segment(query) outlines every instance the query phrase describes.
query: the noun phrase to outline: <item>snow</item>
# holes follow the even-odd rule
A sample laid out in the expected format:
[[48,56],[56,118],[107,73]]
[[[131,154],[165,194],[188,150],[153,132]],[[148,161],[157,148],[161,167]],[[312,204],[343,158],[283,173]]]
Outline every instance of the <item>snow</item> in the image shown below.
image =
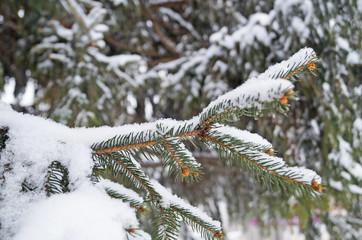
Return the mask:
[[119,68],[131,67],[130,66],[130,65],[135,64],[139,64],[144,65],[143,59],[140,55],[132,54],[123,54],[111,56],[107,56],[98,51],[98,49],[90,47],[89,49],[88,47],[88,53],[94,57],[99,62],[107,64],[107,70],[111,70],[112,71],[121,79],[123,79],[127,81],[131,86],[136,87],[140,84],[141,84],[140,78],[133,79],[126,73]]
[[218,31],[210,35],[209,39],[210,43],[215,43],[219,42],[226,36],[228,32],[228,28],[224,26],[225,27],[223,27]]
[[[139,226],[134,209],[132,209],[120,200],[112,199],[104,192],[91,185],[83,185],[76,190],[67,194],[57,194],[31,205],[29,208],[19,220],[21,226],[18,233],[15,235],[14,240],[26,240],[31,239],[46,240],[50,239],[55,240],[81,239],[88,240],[97,240],[101,239],[116,240],[128,239],[125,229],[135,229]],[[149,236],[143,235],[146,238],[137,238],[141,240],[151,239]]]
[[[350,224],[351,220],[347,217],[338,215],[332,216],[334,215],[330,214],[329,218],[332,223],[340,228],[343,232],[346,237],[346,239],[360,239],[361,237],[360,232],[359,234],[358,229],[356,229]],[[356,224],[360,224],[359,222]]]
[[151,121],[152,120],[153,110],[153,106],[149,98],[146,98],[145,101],[145,118],[147,121]]
[[[108,180],[102,180],[95,186],[91,185],[88,178],[91,172],[92,163],[90,153],[90,144],[100,132],[95,129],[71,129],[51,121],[32,116],[14,112],[8,105],[1,103],[0,111],[4,117],[0,119],[0,126],[9,126],[9,139],[6,144],[6,148],[3,153],[4,164],[11,163],[12,169],[3,173],[6,181],[1,188],[1,207],[2,211],[1,220],[3,227],[8,232],[1,232],[1,236],[6,239],[16,233],[15,240],[32,239],[104,239],[126,239],[124,229],[138,227],[138,223],[133,210],[119,200],[112,199],[100,189],[108,188],[128,196],[139,202],[143,202],[142,198],[133,191]],[[56,160],[68,167],[73,192],[68,194],[54,195],[48,198],[36,190],[32,192],[25,193],[21,192],[21,184],[24,179],[36,186],[41,186],[50,163]],[[170,193],[153,179],[152,183],[161,192],[163,206],[169,204],[179,208],[187,209],[204,221],[209,221],[220,229],[220,223],[211,219],[204,213]],[[145,233],[137,231],[137,235],[129,239],[151,239]],[[175,126],[176,121],[167,120],[165,126]],[[107,139],[107,133],[101,137]],[[87,141],[88,137],[94,139]],[[134,131],[134,127],[128,131]]]
[[310,35],[310,31],[308,26],[311,22],[314,14],[313,3],[311,0],[276,0],[274,6],[274,10],[277,12],[275,13],[283,16],[283,18],[287,18],[291,17],[291,23],[290,27],[287,26],[289,32],[294,31],[290,34],[296,34],[299,40],[302,44],[306,42]]
[[[213,99],[225,93],[229,88],[228,84],[220,79],[214,80],[211,76],[207,76],[205,80],[205,85],[203,86],[203,90],[206,95],[208,99]],[[214,65],[217,66],[217,63]]]
[[94,28],[95,31],[100,32],[105,32],[109,31],[109,27],[107,25],[103,24],[97,24]]
[[349,45],[349,42],[345,39],[341,37],[337,37],[336,41],[337,45],[337,47],[338,47],[348,52],[352,50],[351,49]]
[[339,152],[337,149],[333,149],[331,153],[328,156],[328,158],[336,162],[337,162],[343,167],[353,176],[360,180],[362,179],[362,165],[359,163],[354,161],[352,155],[352,149],[351,145],[340,136],[337,137],[338,140],[339,146]]
[[218,71],[222,74],[223,74],[227,71],[228,67],[229,66],[225,63],[219,60],[218,59],[215,63],[215,65],[213,67],[213,71]]
[[335,181],[331,179],[329,181],[331,187],[339,191],[343,191],[343,184],[339,181]]
[[343,94],[348,97],[350,97],[351,94],[350,93],[348,88],[345,83],[343,79],[339,79],[340,86]]
[[142,57],[138,55],[132,54],[125,54],[112,56],[108,56],[104,55],[97,51],[95,51],[97,50],[93,48],[89,50],[89,53],[93,55],[98,61],[106,63],[113,67],[122,67],[126,66],[126,65],[134,62],[138,62],[142,60]]
[[[127,132],[135,132],[135,125],[116,128],[103,127],[86,129],[87,128],[72,129],[47,119],[15,112],[6,104],[0,101],[0,126],[5,126],[9,128],[8,134],[9,138],[6,143],[6,147],[1,153],[1,161],[0,172],[6,180],[0,187],[0,196],[2,200],[0,204],[1,212],[0,220],[2,224],[1,239],[8,239],[23,226],[23,230],[17,239],[21,239],[37,232],[28,232],[32,229],[40,231],[40,227],[33,226],[31,222],[39,221],[44,224],[54,213],[53,223],[49,219],[49,224],[56,224],[57,218],[67,217],[61,213],[63,208],[81,202],[89,202],[89,208],[102,210],[101,206],[95,207],[101,199],[93,204],[91,200],[85,200],[93,194],[87,195],[86,190],[82,190],[83,184],[90,184],[89,177],[92,171],[93,164],[90,147],[92,143],[113,137],[117,131],[123,129]],[[21,192],[22,184],[25,179],[30,186],[43,186],[47,174],[48,168],[52,161],[58,161],[69,169],[70,188],[75,194],[52,197],[47,200],[43,189],[37,188],[29,192]],[[49,230],[49,234],[53,232],[61,234],[62,228],[68,227],[67,223],[58,226],[58,231]],[[78,235],[74,235],[75,239],[97,239],[86,236],[82,238]],[[146,130],[151,126],[155,127],[154,123],[140,128],[139,131]],[[32,212],[28,213],[28,217],[24,217],[28,208],[33,208]],[[53,212],[48,209],[52,206],[59,212]],[[101,182],[106,186],[111,186],[110,182]],[[4,169],[7,164],[11,164],[11,169]],[[47,211],[49,215],[41,217],[41,214]],[[69,234],[84,234],[80,229],[80,233],[69,232]],[[113,218],[117,215],[105,215],[104,219],[108,216]],[[73,235],[64,235],[64,240]],[[75,215],[81,213],[74,210]],[[88,186],[84,189],[92,190]],[[67,205],[60,205],[63,201]],[[71,212],[64,212],[64,214],[71,214]],[[106,208],[103,213],[108,213]],[[54,207],[58,203],[60,207]],[[30,216],[34,214],[34,220]],[[85,219],[91,219],[88,215]],[[74,225],[80,227],[84,225]]]
[[45,43],[41,43],[32,48],[32,51],[37,51],[47,49],[53,49],[59,51],[64,50],[68,55],[69,56],[73,56],[74,53],[72,49],[69,44],[61,43],[51,43],[43,42]]
[[353,146],[357,148],[357,147],[361,145],[362,129],[362,119],[358,117],[354,120],[352,129],[353,141]]
[[297,17],[293,17],[292,22],[292,26],[294,29],[294,30],[298,35],[301,39],[302,43],[303,42],[306,40],[310,33],[310,31],[308,27],[301,18]]
[[67,0],[67,5],[68,3],[70,7],[73,12],[78,19],[77,20],[83,23],[86,23],[87,21],[87,17],[84,12],[81,6],[74,0]]
[[195,69],[197,76],[201,76],[205,69],[207,69],[207,65],[211,59],[221,54],[220,47],[215,45],[211,45],[208,49],[201,49],[195,53],[187,59],[181,58],[175,61],[172,61],[168,63],[158,65],[158,67],[154,70],[166,70],[171,69],[178,65],[181,65],[178,72],[174,74],[168,74],[166,80],[161,82],[161,88],[166,88],[177,84],[181,82],[187,72],[191,69]]
[[348,64],[353,65],[357,65],[362,63],[362,59],[357,51],[350,51],[347,56],[346,61]]
[[358,0],[357,3],[357,7],[359,12],[362,12],[362,0]]
[[322,181],[321,177],[314,171],[306,168],[304,167],[283,167],[283,168],[276,170],[276,172],[282,175],[284,175],[292,177],[294,179],[298,180],[298,181],[306,184],[311,185],[311,184],[313,180],[317,182],[320,185]]
[[183,2],[183,0],[150,0],[150,4],[154,5],[157,4],[167,3],[172,2]]
[[15,102],[14,91],[15,91],[15,87],[16,83],[14,78],[9,78],[7,82],[5,83],[4,87],[4,91],[1,93],[0,100],[6,103],[10,104]]
[[[67,40],[67,41],[71,41],[73,38],[74,32],[70,29],[64,27],[57,21],[54,20],[50,22],[51,26],[55,29],[55,33],[60,37]],[[53,38],[47,38],[43,39],[43,40],[44,43],[48,42],[48,43],[57,41],[58,40],[57,37],[56,36],[51,37]]]
[[43,38],[42,41],[42,42],[47,43],[53,43],[58,41],[59,40],[57,36],[53,35],[51,35],[51,36]]
[[110,0],[113,2],[114,6],[116,6],[121,5],[119,4],[126,5],[127,7],[128,4],[128,0]]
[[340,173],[341,177],[342,177],[348,181],[352,180],[351,179],[351,175],[349,173],[345,171],[341,171],[341,175]]
[[53,60],[57,60],[64,63],[65,64],[69,64],[68,67],[72,67],[73,66],[72,61],[71,59],[62,54],[58,54],[52,53],[50,54],[49,55],[49,59]]
[[318,121],[317,123],[316,119],[312,119],[310,123],[312,127],[314,133],[318,136],[320,135],[320,130],[318,125]]
[[188,22],[184,20],[180,14],[168,8],[167,8],[162,7],[158,10],[162,13],[173,19],[178,22],[181,26],[189,31],[196,39],[200,40],[201,38],[200,34],[195,30],[191,23]]
[[215,127],[219,133],[227,134],[228,135],[238,139],[244,142],[250,142],[256,145],[258,145],[262,146],[267,149],[273,148],[272,147],[272,146],[270,142],[269,142],[261,136],[255,133],[251,133],[251,132],[245,130],[241,130],[233,127],[228,126],[224,126],[217,124],[216,123]]
[[362,188],[360,186],[351,184],[352,185],[349,185],[350,190],[352,193],[362,195]]
[[109,30],[109,27],[103,24],[96,24],[99,23],[101,21],[106,14],[108,12],[103,8],[98,6],[92,8],[86,17],[85,22],[88,29],[91,29],[95,31],[104,32]]
[[223,27],[217,32],[213,33],[210,37],[210,42],[220,46],[222,46],[230,50],[234,49],[236,45],[240,45],[240,49],[244,49],[244,48],[255,44],[255,40],[260,42],[267,46],[271,44],[271,37],[266,29],[269,24],[270,24],[273,17],[273,13],[269,14],[263,13],[254,13],[249,17],[249,21],[246,25],[241,27],[234,32],[230,35],[228,35],[228,27]]
[[[0,204],[2,213],[0,217],[4,229],[9,228],[8,224],[19,219],[25,209],[27,209],[30,202],[35,202],[41,200],[45,194],[37,194],[30,192],[21,192],[22,181],[26,180],[31,186],[42,186],[49,166],[52,161],[59,161],[61,156],[63,164],[69,168],[69,176],[71,180],[71,188],[76,188],[82,182],[87,181],[92,168],[91,149],[71,136],[71,132],[69,128],[56,123],[29,115],[22,115],[11,110],[8,106],[1,102],[0,109],[1,114],[0,125],[9,127],[9,139],[7,142],[6,149],[2,151],[1,155],[3,164],[0,167],[0,172],[4,174],[6,181],[1,187],[1,196],[2,200]],[[11,164],[11,170],[4,169],[4,164]]]

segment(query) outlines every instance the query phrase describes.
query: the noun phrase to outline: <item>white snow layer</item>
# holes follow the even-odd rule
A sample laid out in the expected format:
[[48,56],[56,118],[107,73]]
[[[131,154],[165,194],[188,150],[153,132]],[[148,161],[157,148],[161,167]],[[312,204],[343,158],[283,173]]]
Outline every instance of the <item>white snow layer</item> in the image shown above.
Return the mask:
[[[26,240],[30,239],[45,240],[67,240],[71,239],[84,240],[97,240],[101,239],[114,240],[118,240],[127,239],[125,229],[133,229],[138,228],[138,221],[136,217],[135,210],[130,208],[120,200],[112,199],[104,192],[91,185],[85,185],[68,194],[57,194],[31,205],[29,209],[25,211],[20,220],[20,228],[17,234],[15,235],[14,240]],[[149,236],[140,231],[141,237],[135,238],[140,240],[151,239]]]
[[362,188],[360,186],[351,184],[350,186],[349,184],[350,191],[353,193],[357,194],[362,195]]
[[[6,148],[2,150],[1,155],[0,175],[5,178],[0,187],[0,207],[1,211],[0,220],[1,224],[0,239],[12,239],[15,233],[19,233],[18,240],[26,236],[31,240],[30,236],[35,236],[36,232],[30,233],[31,229],[40,232],[40,228],[35,226],[36,222],[54,224],[54,226],[49,226],[49,232],[44,228],[46,239],[73,239],[69,236],[74,236],[74,239],[100,239],[96,233],[93,238],[87,234],[87,229],[78,229],[78,233],[70,231],[69,235],[65,235],[66,228],[73,223],[81,222],[79,219],[83,217],[100,225],[89,227],[95,231],[102,231],[102,224],[90,215],[97,216],[102,213],[106,214],[101,219],[111,218],[103,221],[113,226],[118,222],[118,230],[127,223],[133,223],[127,211],[118,200],[116,205],[111,200],[107,201],[107,195],[100,197],[101,193],[94,188],[89,187],[82,190],[75,190],[85,183],[90,183],[89,177],[92,171],[93,164],[90,147],[92,143],[110,138],[117,132],[116,128],[84,129],[86,128],[72,129],[52,121],[33,116],[15,112],[6,103],[0,102],[0,126],[9,128],[8,134],[9,138],[6,142]],[[69,170],[70,188],[78,193],[61,196],[54,196],[46,200],[43,186],[47,175],[48,167],[54,161],[59,161]],[[80,205],[86,203],[90,210],[72,211],[66,209],[71,205],[76,204]],[[25,180],[30,187],[38,187],[32,191],[22,191],[22,184]],[[123,212],[127,215],[122,218],[114,218]],[[115,215],[106,212],[108,208],[113,209]],[[59,224],[57,221],[65,221],[73,222]],[[87,198],[94,195],[96,199],[92,200]],[[43,213],[46,220],[42,221],[41,213]],[[88,224],[83,225],[79,223],[77,227],[88,226]],[[88,215],[78,216],[88,211]],[[46,235],[52,232],[59,235]],[[120,232],[114,236],[119,236],[124,233]],[[121,210],[117,210],[116,206],[118,204]],[[35,239],[43,239],[40,235]],[[25,213],[31,207],[31,212]],[[53,220],[47,218],[54,216]],[[89,189],[89,194],[85,189]]]
[[352,152],[352,148],[351,145],[340,136],[338,136],[339,147],[339,151],[335,148],[328,156],[329,159],[334,161],[337,162],[348,171],[348,173],[360,180],[362,179],[362,165],[359,163],[353,160]]
[[[196,126],[199,120],[198,116],[188,121],[178,121],[170,119],[165,119],[151,123],[127,125],[119,127],[82,128],[72,129],[48,119],[15,112],[6,104],[0,101],[0,126],[9,128],[8,133],[9,138],[6,142],[6,148],[2,150],[1,155],[2,164],[0,166],[0,172],[6,180],[0,187],[0,207],[1,211],[0,220],[1,224],[0,239],[10,239],[18,232],[17,238],[22,239],[26,236],[35,236],[37,232],[31,232],[31,228],[39,233],[40,229],[33,226],[38,221],[45,224],[47,220],[42,221],[42,218],[46,219],[54,217],[48,224],[55,224],[49,228],[49,234],[54,233],[54,239],[70,239],[73,235],[75,239],[100,239],[95,232],[92,238],[87,235],[81,236],[88,231],[80,229],[78,233],[63,234],[69,223],[57,224],[58,219],[71,219],[71,211],[61,210],[69,205],[76,205],[80,202],[88,202],[87,198],[93,194],[98,195],[100,191],[90,187],[81,188],[85,183],[90,184],[89,178],[93,166],[91,144],[109,139],[118,134],[143,133],[148,132],[143,136],[146,140],[161,134],[156,126],[161,125],[166,131],[172,128],[177,129],[186,125]],[[58,161],[69,169],[70,187],[75,193],[62,196],[53,196],[47,199],[43,189],[38,186],[43,186],[47,175],[48,168],[53,161]],[[121,187],[114,188],[114,183],[107,181],[101,181],[98,187],[108,187],[113,190],[130,193]],[[181,205],[185,207],[190,207],[195,214],[204,220],[208,219],[206,214],[202,214],[195,208],[190,205]],[[21,191],[24,180],[31,187],[39,187],[28,192]],[[78,216],[81,212],[74,211],[76,223],[84,216]],[[117,220],[121,226],[130,221],[125,218],[123,220]],[[135,194],[130,194],[136,199],[141,201],[140,197]],[[113,215],[106,215],[112,218],[108,221],[115,221]],[[98,193],[87,193],[86,189],[94,191]],[[101,196],[96,202],[102,205]],[[92,219],[88,214],[83,218]],[[88,206],[98,205],[90,202]],[[111,203],[106,201],[104,207]],[[46,231],[44,236],[50,238]],[[182,199],[173,203],[179,204]],[[8,164],[12,168],[5,169]],[[54,230],[57,225],[60,229]],[[102,199],[107,199],[106,194]],[[49,208],[56,209],[52,212]],[[44,217],[40,216],[43,211]],[[27,212],[30,207],[32,211]],[[121,232],[115,236],[120,236]],[[81,227],[84,225],[75,225]]]
[[252,133],[248,131],[239,129],[232,127],[228,126],[216,125],[215,126],[219,132],[229,135],[240,140],[244,142],[250,142],[256,145],[262,146],[265,148],[272,148],[272,144],[265,139],[261,136],[255,133]]
[[128,5],[128,1],[126,0],[110,0],[113,2],[114,6],[118,6],[118,5],[122,4],[126,6]]
[[362,63],[362,58],[361,58],[359,53],[356,51],[350,51],[347,56],[346,61],[348,64],[353,65],[357,65]]

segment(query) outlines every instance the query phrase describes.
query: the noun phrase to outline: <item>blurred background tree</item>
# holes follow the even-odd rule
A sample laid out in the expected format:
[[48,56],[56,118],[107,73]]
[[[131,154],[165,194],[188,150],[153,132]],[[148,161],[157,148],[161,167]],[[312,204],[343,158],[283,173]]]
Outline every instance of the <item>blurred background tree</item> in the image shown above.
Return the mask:
[[[361,207],[362,150],[361,146],[362,124],[361,108],[362,98],[362,2],[357,0],[328,1],[324,0],[243,1],[221,0],[204,1],[200,0],[98,0],[9,0],[0,2],[0,87],[2,100],[11,102],[15,109],[52,118],[70,126],[120,125],[125,123],[150,121],[161,118],[187,119],[196,114],[213,99],[263,71],[269,66],[290,56],[302,47],[307,46],[314,48],[323,61],[317,67],[316,76],[304,76],[296,85],[302,99],[291,104],[291,109],[285,117],[267,114],[260,119],[252,121],[243,117],[237,122],[238,127],[260,133],[281,149],[284,159],[293,165],[305,166],[318,172],[323,177],[325,205],[308,205],[302,199],[280,198],[280,193],[266,191],[266,187],[255,182],[250,175],[238,173],[226,168],[217,159],[216,153],[196,148],[194,154],[205,167],[205,174],[201,183],[186,187],[181,183],[168,182],[167,174],[158,163],[144,165],[145,169],[164,184],[172,186],[174,192],[187,197],[192,204],[202,204],[212,217],[220,219],[223,214],[222,203],[226,203],[230,219],[246,222],[256,216],[260,224],[278,226],[279,219],[290,219],[298,215],[300,228],[308,239],[318,239],[320,226],[325,225],[332,239],[360,239],[362,222]],[[184,238],[190,238],[185,231]]]

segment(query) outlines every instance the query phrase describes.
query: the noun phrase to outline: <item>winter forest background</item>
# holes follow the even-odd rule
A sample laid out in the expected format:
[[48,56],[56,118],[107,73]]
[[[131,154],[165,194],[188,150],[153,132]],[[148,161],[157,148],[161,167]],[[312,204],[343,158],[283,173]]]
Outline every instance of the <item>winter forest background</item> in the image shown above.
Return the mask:
[[[219,161],[216,152],[194,150],[193,155],[203,166],[204,174],[199,182],[187,183],[180,181],[174,182],[159,162],[143,163],[142,167],[146,173],[195,206],[199,206],[214,219],[222,220],[226,239],[231,239],[236,226],[257,224],[264,235],[289,225],[298,226],[301,239],[361,239],[362,217],[361,201],[362,157],[361,139],[362,133],[362,0],[283,0],[269,1],[247,0],[243,1],[223,0],[99,0],[6,0],[0,2],[0,85],[1,101],[10,104],[15,111],[42,116],[71,127],[119,126],[128,123],[150,122],[163,118],[188,119],[200,113],[212,100],[263,72],[270,66],[287,59],[303,47],[312,47],[320,59],[313,74],[302,74],[294,87],[300,99],[292,102],[286,115],[266,113],[257,119],[242,116],[235,124],[238,128],[257,133],[269,140],[276,149],[276,153],[292,166],[303,166],[315,171],[322,177],[323,189],[322,199],[317,202],[303,200],[278,191],[271,191],[261,182],[255,181],[250,173],[229,168],[227,162]],[[180,236],[184,239],[200,239],[182,225]]]

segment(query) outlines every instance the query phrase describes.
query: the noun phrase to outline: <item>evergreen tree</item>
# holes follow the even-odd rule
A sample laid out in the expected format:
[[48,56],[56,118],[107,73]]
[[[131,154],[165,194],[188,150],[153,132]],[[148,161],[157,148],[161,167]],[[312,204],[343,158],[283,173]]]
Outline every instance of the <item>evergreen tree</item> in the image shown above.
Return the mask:
[[[159,158],[169,175],[186,182],[201,181],[202,169],[187,146],[189,142],[214,148],[219,153],[220,159],[226,161],[235,168],[250,171],[256,180],[260,180],[270,189],[275,189],[294,194],[308,201],[314,201],[322,190],[321,179],[314,171],[304,168],[287,166],[281,158],[274,156],[273,146],[260,136],[225,124],[226,120],[231,120],[242,115],[256,117],[264,110],[284,112],[288,109],[288,101],[295,98],[293,79],[296,74],[305,70],[313,70],[317,59],[314,50],[305,47],[289,59],[271,67],[257,77],[250,79],[237,88],[221,96],[205,107],[199,115],[185,121],[162,119],[155,122],[109,128],[70,129],[43,119],[16,113],[8,105],[1,104],[1,166],[1,207],[3,213],[1,217],[1,236],[5,239],[12,237],[19,239],[42,237],[44,233],[34,228],[55,227],[32,225],[34,216],[39,214],[34,208],[41,212],[45,211],[37,201],[52,201],[52,208],[61,208],[63,203],[57,202],[55,195],[70,192],[74,193],[66,195],[69,201],[75,192],[83,197],[96,196],[97,190],[88,186],[85,191],[83,185],[90,181],[110,196],[128,203],[128,208],[134,208],[133,214],[152,211],[152,239],[177,239],[180,222],[185,222],[207,239],[220,239],[224,237],[220,223],[213,220],[204,213],[171,193],[157,181],[150,179],[142,169],[140,163]],[[123,239],[148,239],[147,234],[139,229],[137,221],[127,222],[130,217],[125,214],[117,222],[123,229]],[[105,179],[114,177],[120,182],[131,190]],[[60,229],[56,231],[82,231],[82,229]],[[29,222],[19,221],[25,213]],[[24,210],[29,206],[34,209],[29,214]],[[110,203],[103,199],[100,203],[106,205]],[[70,236],[85,237],[76,234]]]
[[[323,60],[314,75],[302,75],[302,80],[295,90],[301,93],[301,101],[293,102],[286,115],[265,114],[256,120],[241,116],[235,125],[239,128],[257,132],[271,141],[289,164],[308,167],[318,172],[329,190],[327,195],[330,206],[320,207],[304,203],[302,198],[293,198],[282,195],[277,197],[262,184],[255,184],[249,175],[242,175],[228,169],[228,163],[217,161],[217,154],[208,150],[191,147],[194,157],[205,166],[203,181],[192,185],[198,192],[189,193],[190,184],[174,183],[162,169],[161,163],[142,164],[148,174],[192,202],[206,207],[213,218],[220,218],[219,201],[225,201],[230,215],[234,219],[242,215],[244,222],[256,215],[260,223],[266,218],[277,224],[277,219],[298,216],[301,228],[310,239],[317,239],[319,226],[312,219],[318,215],[333,239],[358,239],[358,231],[361,227],[360,201],[361,137],[361,17],[362,9],[360,1],[353,0],[337,1],[316,0],[249,1],[204,1],[114,0],[110,1],[72,0],[50,1],[16,1],[0,2],[0,54],[2,67],[0,71],[0,87],[6,82],[16,80],[14,109],[46,116],[70,126],[86,126],[113,125],[154,120],[164,118],[187,119],[199,113],[214,99],[262,72],[269,66],[288,57],[304,46],[312,46]],[[36,102],[30,107],[25,107],[20,103],[27,84],[36,86]],[[343,209],[347,214],[334,214],[334,209]]]

